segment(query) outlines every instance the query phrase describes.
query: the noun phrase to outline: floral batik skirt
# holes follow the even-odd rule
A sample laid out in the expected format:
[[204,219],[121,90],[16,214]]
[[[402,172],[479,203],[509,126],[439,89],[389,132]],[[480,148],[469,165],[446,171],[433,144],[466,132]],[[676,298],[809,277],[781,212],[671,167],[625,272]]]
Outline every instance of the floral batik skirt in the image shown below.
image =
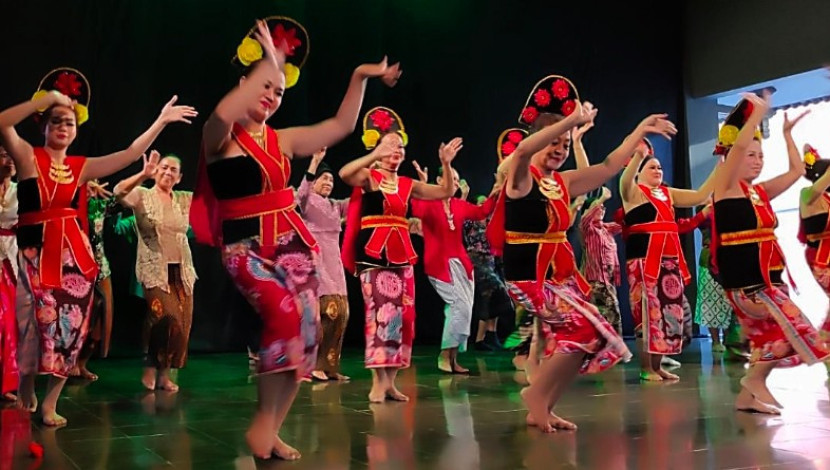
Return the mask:
[[554,354],[582,353],[587,355],[579,373],[588,374],[601,372],[612,367],[620,361],[629,361],[632,356],[621,337],[601,314],[596,307],[588,302],[588,298],[578,289],[575,277],[570,277],[563,284],[545,280],[541,294],[544,304],[544,309],[533,299],[539,299],[539,284],[535,281],[507,281],[508,292],[516,303],[522,306],[538,318],[537,340],[545,346],[539,352],[546,358]]
[[17,391],[19,376],[17,361],[17,339],[18,335],[15,303],[16,299],[16,283],[15,276],[10,259],[4,259],[0,265],[0,388],[0,395]]
[[414,271],[411,265],[383,268],[371,268],[363,270],[360,276],[365,312],[365,335],[366,339],[365,362],[366,368],[405,368],[410,366],[415,330],[415,313],[414,298],[415,292]]
[[[830,297],[830,267],[826,266],[817,266],[808,259],[808,263],[810,267],[814,277],[826,294]],[[819,330],[820,338],[827,343],[830,343],[830,312],[829,310]]]
[[144,289],[148,306],[143,329],[144,366],[160,369],[177,368],[184,368],[187,358],[189,338],[192,323],[193,309],[193,298],[192,293],[188,293],[182,277],[180,264],[168,264],[168,284],[165,289],[158,287]]
[[41,286],[39,273],[40,249],[31,247],[21,249],[18,255],[19,275],[17,295],[18,351],[18,364],[21,374],[49,374],[66,379],[75,366],[87,334],[93,295],[93,283],[84,276],[76,265],[70,250],[63,250],[63,260],[61,289],[45,289]]
[[280,237],[276,247],[261,247],[257,238],[250,238],[225,246],[223,250],[223,264],[237,287],[262,319],[262,330],[258,354],[258,373],[262,374],[295,371],[299,381],[314,369],[317,357],[319,322],[319,301],[317,297],[318,280],[316,268],[316,254],[292,231]]
[[778,365],[782,367],[793,366],[802,363],[811,364],[826,360],[829,354],[817,331],[802,312],[790,299],[786,287],[781,284],[771,287],[764,287],[753,290],[745,289],[732,289],[726,290],[727,297],[735,310],[743,332],[750,342],[751,353],[750,362],[780,361]]
[[647,280],[644,275],[645,259],[639,258],[627,261],[627,270],[630,289],[630,304],[636,333],[643,338],[645,351],[651,354],[670,355],[680,354],[683,342],[684,320],[683,294],[684,287],[677,258],[663,258],[657,280]]

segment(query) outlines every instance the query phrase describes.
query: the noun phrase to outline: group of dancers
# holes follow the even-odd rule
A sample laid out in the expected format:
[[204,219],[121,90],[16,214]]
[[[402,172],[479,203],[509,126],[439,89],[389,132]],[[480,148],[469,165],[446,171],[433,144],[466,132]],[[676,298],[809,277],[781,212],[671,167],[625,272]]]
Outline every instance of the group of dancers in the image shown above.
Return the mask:
[[[184,365],[196,276],[186,238],[189,223],[198,242],[219,247],[227,273],[262,319],[257,366],[258,407],[245,438],[255,457],[297,459],[301,454],[278,436],[303,378],[345,380],[339,369],[340,346],[348,315],[344,270],[360,278],[365,324],[365,366],[372,371],[371,403],[409,400],[394,384],[399,370],[410,366],[416,307],[413,267],[418,259],[409,234],[414,230],[424,234],[424,271],[447,308],[438,367],[448,373],[466,373],[457,358],[467,345],[472,318],[475,269],[464,245],[465,226],[485,227],[491,255],[502,262],[505,286],[514,303],[533,315],[532,339],[525,367],[530,385],[520,393],[528,409],[527,424],[546,432],[577,427],[555,413],[556,404],[576,375],[602,372],[633,357],[622,338],[614,285],[621,275],[601,257],[609,248],[606,230],[624,233],[632,313],[639,338],[642,380],[678,380],[662,366],[664,356],[680,353],[686,324],[683,289],[692,279],[680,242],[675,207],[706,206],[695,221],[711,220],[711,257],[723,298],[735,312],[751,348],[750,364],[735,403],[736,410],[778,414],[780,406],[765,384],[773,367],[827,360],[828,322],[818,332],[789,298],[782,276],[786,264],[774,233],[776,218],[769,202],[805,175],[815,183],[802,193],[803,237],[816,280],[830,293],[830,178],[825,161],[811,148],[804,163],[790,133],[804,114],[784,122],[790,171],[762,183],[755,182],[764,164],[758,125],[770,107],[769,96],[745,95],[720,130],[716,154],[724,157],[703,185],[694,190],[668,187],[648,135],[671,137],[678,131],[664,113],[647,116],[598,164],[590,165],[580,141],[598,113],[567,78],[551,74],[536,83],[519,115],[520,128],[508,130],[499,138],[499,162],[492,193],[477,205],[454,196],[462,184],[452,163],[464,146],[460,137],[439,146],[439,171],[434,184],[420,166],[418,180],[399,175],[409,138],[400,115],[386,107],[375,107],[364,114],[362,140],[368,152],[334,172],[323,161],[326,150],[347,137],[356,129],[367,81],[376,77],[391,88],[401,76],[401,66],[383,61],[356,67],[336,115],[314,125],[274,129],[265,123],[279,108],[285,91],[296,83],[309,51],[309,37],[302,25],[287,17],[270,17],[257,22],[240,43],[233,61],[244,69],[238,84],[222,98],[204,123],[195,193],[172,191],[182,175],[181,159],[152,152],[140,172],[114,186],[114,199],[135,211],[139,237],[136,272],[149,304],[144,386],[176,391],[168,370]],[[19,397],[23,407],[35,411],[34,376],[51,375],[41,411],[45,425],[66,424],[55,408],[60,391],[77,362],[90,331],[93,290],[100,268],[84,228],[88,184],[141,160],[166,125],[196,118],[196,109],[169,101],[149,129],[124,150],[99,158],[68,156],[67,151],[88,114],[89,85],[78,71],[60,68],[44,80],[34,98],[0,113],[0,138],[10,158],[3,167],[4,208],[17,204],[17,223],[0,219],[5,256],[0,287],[3,311],[4,392],[8,353],[14,355],[20,372]],[[621,226],[604,225],[602,204],[611,196],[605,191],[586,206],[583,229],[600,227],[597,247],[593,268],[580,271],[566,234],[575,219],[575,199],[594,191],[619,174],[623,213]],[[38,118],[46,143],[36,148],[18,136],[14,127],[31,115]],[[311,164],[297,191],[289,186],[291,159],[311,156]],[[330,199],[336,176],[354,189],[348,201]],[[560,172],[574,145],[578,167]],[[16,333],[17,351],[9,352],[10,330]],[[346,219],[342,246],[338,243],[342,218]],[[17,186],[10,184],[11,168],[17,168]],[[153,178],[153,190],[140,185]]]

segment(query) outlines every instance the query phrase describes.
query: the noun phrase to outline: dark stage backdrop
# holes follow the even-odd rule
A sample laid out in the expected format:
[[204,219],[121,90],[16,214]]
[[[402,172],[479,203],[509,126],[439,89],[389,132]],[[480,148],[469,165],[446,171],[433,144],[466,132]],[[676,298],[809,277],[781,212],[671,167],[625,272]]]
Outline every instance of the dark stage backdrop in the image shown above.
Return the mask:
[[[185,0],[169,1],[83,0],[71,2],[3,2],[0,44],[5,62],[0,102],[3,107],[30,98],[41,77],[54,66],[79,67],[92,82],[91,120],[81,128],[72,152],[95,156],[125,147],[151,123],[166,100],[178,93],[181,103],[195,105],[202,114],[191,127],[179,124],[169,127],[152,147],[182,156],[185,173],[181,188],[193,188],[201,125],[213,106],[238,81],[238,72],[229,64],[237,45],[257,17],[279,14],[294,17],[306,26],[311,38],[311,53],[297,86],[287,91],[282,107],[269,123],[276,128],[317,122],[335,113],[352,70],[362,62],[380,60],[384,54],[403,64],[404,75],[397,88],[385,90],[379,82],[369,82],[363,108],[384,104],[400,112],[410,136],[407,157],[436,170],[438,143],[462,135],[466,144],[455,164],[476,195],[490,189],[496,162],[495,139],[504,128],[513,126],[533,84],[545,74],[558,73],[573,79],[583,97],[600,108],[597,126],[585,140],[592,162],[600,161],[647,113],[667,112],[682,129],[681,40],[680,11],[669,2],[438,1],[265,1]],[[194,351],[241,350],[255,323],[248,307],[224,274],[216,250],[194,245],[195,262],[199,274],[191,346]],[[116,311],[113,345],[128,355],[137,352],[144,302],[128,293],[133,257],[131,245],[107,233],[106,244],[113,268]],[[442,305],[417,266],[417,343],[439,343],[443,320]],[[668,176],[681,184],[687,180],[685,165],[674,166],[671,161],[685,159],[684,143],[656,139],[656,147]],[[347,345],[362,346],[362,303],[355,279],[349,279],[352,316],[346,338]],[[354,134],[329,151],[327,161],[335,168],[362,153],[359,124]],[[19,129],[31,142],[41,142],[30,122]],[[295,183],[305,169],[307,159],[293,163]],[[109,179],[113,183],[140,168],[137,164]],[[346,198],[348,191],[341,183],[333,194]],[[403,172],[415,175],[407,163]],[[627,297],[619,299],[627,312]]]

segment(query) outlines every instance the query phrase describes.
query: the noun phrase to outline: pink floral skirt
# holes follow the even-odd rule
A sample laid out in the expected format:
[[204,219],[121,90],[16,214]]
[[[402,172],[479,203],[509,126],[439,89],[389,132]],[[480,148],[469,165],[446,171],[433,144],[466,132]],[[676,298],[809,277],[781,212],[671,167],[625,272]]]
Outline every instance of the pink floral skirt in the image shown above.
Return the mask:
[[365,335],[366,339],[365,368],[407,368],[410,364],[415,331],[415,309],[414,300],[415,292],[414,271],[411,265],[391,268],[371,268],[363,270],[360,274],[365,313]]
[[684,319],[683,297],[684,287],[677,258],[663,258],[657,280],[645,280],[644,271],[645,259],[639,258],[627,261],[628,281],[630,289],[630,306],[637,336],[642,336],[645,350],[650,354],[673,355],[678,354],[682,351]]
[[[537,317],[537,341],[543,341],[542,355],[546,359],[554,354],[566,354],[581,353],[587,355],[579,373],[588,374],[601,372],[612,367],[620,361],[629,361],[632,356],[621,337],[609,323],[578,289],[575,278],[571,277],[565,283],[557,284],[546,280],[540,293],[539,284],[535,281],[507,281],[508,292],[513,300]],[[544,298],[544,310],[534,299]]]
[[313,371],[317,357],[319,322],[318,280],[316,268],[316,255],[293,231],[279,238],[277,249],[260,247],[257,239],[251,238],[223,247],[223,264],[239,290],[261,317],[262,325],[258,366],[258,373],[263,374],[296,371],[297,381]]
[[62,284],[60,289],[43,289],[40,283],[39,270],[40,252],[39,248],[23,248],[18,255],[20,281],[17,290],[18,364],[21,374],[48,374],[67,379],[76,363],[87,335],[93,296],[93,285],[79,270],[70,251],[66,248],[63,253]]
[[779,361],[779,367],[795,366],[801,363],[812,364],[826,360],[830,355],[816,330],[803,313],[790,299],[785,286],[773,286],[750,291],[746,289],[736,289],[726,290],[726,294],[735,311],[743,333],[750,340],[751,356],[749,360],[753,363],[758,362]]

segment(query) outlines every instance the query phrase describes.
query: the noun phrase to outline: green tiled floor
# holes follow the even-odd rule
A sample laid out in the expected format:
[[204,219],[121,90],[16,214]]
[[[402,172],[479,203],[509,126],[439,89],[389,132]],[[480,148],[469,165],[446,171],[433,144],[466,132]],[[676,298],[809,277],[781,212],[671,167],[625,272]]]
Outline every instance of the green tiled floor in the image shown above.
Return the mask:
[[[304,384],[284,428],[283,438],[304,452],[301,462],[254,462],[245,447],[243,434],[255,404],[255,387],[248,381],[246,354],[194,356],[177,378],[183,389],[177,394],[141,391],[139,360],[97,360],[90,366],[102,378],[93,384],[69,384],[58,411],[69,419],[69,426],[55,431],[32,425],[31,438],[45,446],[45,457],[39,468],[91,469],[110,468],[119,470],[166,468],[203,469],[291,468],[296,469],[465,469],[566,468],[627,469],[830,468],[830,407],[824,366],[775,371],[772,378],[773,390],[786,408],[781,418],[734,413],[730,407],[742,367],[712,359],[707,343],[693,345],[683,354],[680,383],[640,385],[635,362],[600,375],[580,378],[561,403],[558,413],[579,423],[580,431],[543,435],[524,426],[525,413],[519,397],[521,375],[513,372],[509,354],[464,356],[477,375],[467,378],[437,373],[433,349],[417,348],[414,367],[400,375],[400,388],[414,398],[410,404],[369,405],[366,398],[370,383],[369,374],[362,367],[362,351],[346,351],[343,371],[355,379],[349,384]],[[2,409],[2,468],[35,468],[36,462],[27,456],[28,416],[10,408]],[[17,451],[9,463],[9,454],[14,445]]]

